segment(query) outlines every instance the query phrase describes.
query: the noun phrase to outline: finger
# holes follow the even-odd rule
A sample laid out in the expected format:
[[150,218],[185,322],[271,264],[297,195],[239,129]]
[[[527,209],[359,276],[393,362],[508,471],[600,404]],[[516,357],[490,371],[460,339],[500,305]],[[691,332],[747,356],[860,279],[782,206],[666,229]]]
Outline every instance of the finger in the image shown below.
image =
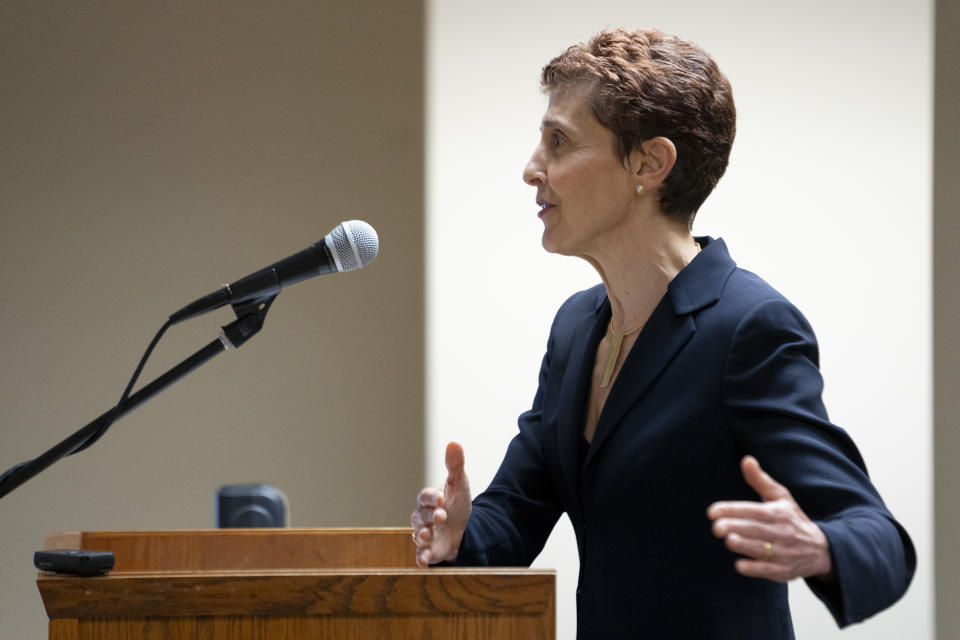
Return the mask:
[[445,457],[445,463],[448,473],[447,484],[456,485],[465,476],[464,469],[465,460],[464,451],[461,445],[456,442],[451,442],[446,446]]
[[760,496],[765,501],[771,501],[783,498],[790,498],[791,494],[785,487],[777,482],[761,468],[755,457],[747,455],[743,458],[741,464],[742,473],[746,481]]
[[735,568],[737,572],[744,576],[758,578],[763,578],[779,582],[789,582],[792,578],[789,567],[772,562],[765,562],[757,560],[751,560],[740,558],[735,563]]
[[415,528],[426,527],[431,527],[434,525],[444,523],[447,519],[448,515],[445,509],[439,508],[434,509],[422,508],[414,511],[411,515],[411,526]]
[[411,526],[416,527],[428,526],[433,524],[435,520],[435,515],[436,509],[430,508],[423,508],[423,507],[415,510],[411,515]]
[[432,556],[431,552],[429,548],[422,548],[419,553],[418,557],[422,562],[424,567],[428,566],[431,562]]
[[420,509],[416,509],[411,515],[410,521],[411,527],[415,530],[422,527],[424,525],[424,521],[423,516]]
[[714,520],[725,518],[749,519],[767,523],[772,523],[784,519],[783,509],[776,504],[765,502],[731,501],[727,502],[716,502],[709,507],[707,513],[708,517]]
[[715,536],[719,538],[735,534],[739,536],[757,540],[768,540],[779,539],[781,532],[778,527],[752,520],[731,518],[723,518],[714,522],[712,529]]
[[414,525],[413,530],[413,543],[419,547],[425,547],[429,545],[431,540],[433,540],[433,527],[427,527],[420,525]]
[[443,495],[441,491],[431,487],[423,489],[418,495],[417,500],[418,507],[435,507],[442,506],[444,501]]
[[730,550],[751,559],[767,563],[776,563],[777,559],[775,555],[777,547],[768,540],[745,537],[736,533],[730,533],[724,540],[726,547]]

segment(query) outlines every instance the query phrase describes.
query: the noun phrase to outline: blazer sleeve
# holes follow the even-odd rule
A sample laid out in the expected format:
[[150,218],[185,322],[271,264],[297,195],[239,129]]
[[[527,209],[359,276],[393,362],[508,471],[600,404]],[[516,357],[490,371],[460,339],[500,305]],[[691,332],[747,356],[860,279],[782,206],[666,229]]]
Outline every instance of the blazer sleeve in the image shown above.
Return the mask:
[[758,304],[741,320],[733,336],[728,353],[724,377],[724,407],[731,430],[744,451],[755,456],[766,471],[790,490],[803,511],[820,526],[828,539],[837,581],[829,584],[814,578],[806,581],[816,595],[824,602],[840,627],[862,620],[893,604],[906,591],[916,567],[915,551],[907,532],[891,515],[871,482],[859,451],[847,433],[829,422],[821,397],[823,385],[818,366],[818,347],[812,330],[800,311],[780,297]]
[[531,409],[520,416],[518,433],[511,442],[499,469],[487,490],[474,499],[471,513],[455,564],[477,566],[529,566],[540,552],[563,510],[550,479],[545,462],[545,427],[542,420],[544,390],[550,373],[552,344],[554,339],[551,335],[539,374],[539,386]]

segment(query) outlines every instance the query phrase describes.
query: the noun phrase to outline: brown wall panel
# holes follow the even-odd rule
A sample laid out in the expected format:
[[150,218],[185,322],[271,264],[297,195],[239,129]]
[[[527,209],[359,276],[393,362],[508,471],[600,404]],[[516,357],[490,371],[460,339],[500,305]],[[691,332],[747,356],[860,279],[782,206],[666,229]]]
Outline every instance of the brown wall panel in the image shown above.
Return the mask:
[[935,51],[933,241],[934,271],[933,275],[934,323],[934,481],[935,491],[934,514],[937,637],[943,640],[955,638],[960,628],[960,550],[956,543],[956,533],[960,528],[960,502],[957,497],[960,480],[960,318],[960,253],[957,240],[960,236],[960,86],[960,43],[956,36],[960,23],[960,7],[951,0],[936,0]]
[[[42,638],[47,632],[30,558],[48,533],[66,530],[196,528],[214,526],[214,491],[224,483],[267,482],[287,492],[293,526],[404,526],[423,474],[423,8],[419,1],[297,2],[64,2],[0,2],[0,294],[6,303],[0,317],[0,466],[4,469],[43,451],[115,403],[153,333],[171,312],[197,297],[317,241],[343,219],[365,219],[380,232],[381,255],[364,270],[314,279],[283,290],[270,312],[263,332],[239,350],[227,352],[119,422],[94,447],[54,466],[0,501],[0,638]],[[144,374],[147,381],[214,338],[233,315],[226,308],[171,329]]]

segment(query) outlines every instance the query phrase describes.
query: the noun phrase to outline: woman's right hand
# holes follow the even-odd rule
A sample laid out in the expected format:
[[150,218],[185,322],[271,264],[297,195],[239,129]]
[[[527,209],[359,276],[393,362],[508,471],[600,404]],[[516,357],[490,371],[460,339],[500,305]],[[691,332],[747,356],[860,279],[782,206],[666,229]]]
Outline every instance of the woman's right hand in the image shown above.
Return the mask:
[[446,447],[445,462],[449,474],[442,490],[429,487],[422,490],[417,497],[417,507],[410,516],[414,540],[417,544],[416,557],[418,566],[425,567],[431,564],[455,560],[472,509],[469,483],[464,470],[464,452],[462,446],[454,441]]

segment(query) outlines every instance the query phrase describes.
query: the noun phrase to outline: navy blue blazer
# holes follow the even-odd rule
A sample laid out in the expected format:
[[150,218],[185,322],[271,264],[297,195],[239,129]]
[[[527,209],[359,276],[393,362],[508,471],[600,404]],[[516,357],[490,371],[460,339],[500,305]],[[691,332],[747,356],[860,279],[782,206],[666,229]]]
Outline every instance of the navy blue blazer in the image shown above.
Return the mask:
[[822,387],[815,336],[801,312],[760,278],[735,266],[722,240],[700,239],[703,251],[676,276],[632,347],[611,390],[583,465],[579,453],[591,374],[597,347],[611,315],[602,285],[573,295],[560,309],[553,324],[533,406],[519,418],[519,428],[490,487],[476,498],[456,563],[463,565],[527,566],[535,559],[563,511],[574,525],[579,552],[578,638],[713,639],[793,639],[786,585],[736,574],[733,554],[712,534],[706,508],[717,500],[758,500],[741,475],[740,459],[752,453],[766,471],[790,490],[801,507],[828,536],[837,582],[807,581],[841,626],[859,621],[894,603],[906,590],[915,568],[915,553],[908,535],[888,511],[868,477],[861,455],[845,431],[830,423],[821,400]]

